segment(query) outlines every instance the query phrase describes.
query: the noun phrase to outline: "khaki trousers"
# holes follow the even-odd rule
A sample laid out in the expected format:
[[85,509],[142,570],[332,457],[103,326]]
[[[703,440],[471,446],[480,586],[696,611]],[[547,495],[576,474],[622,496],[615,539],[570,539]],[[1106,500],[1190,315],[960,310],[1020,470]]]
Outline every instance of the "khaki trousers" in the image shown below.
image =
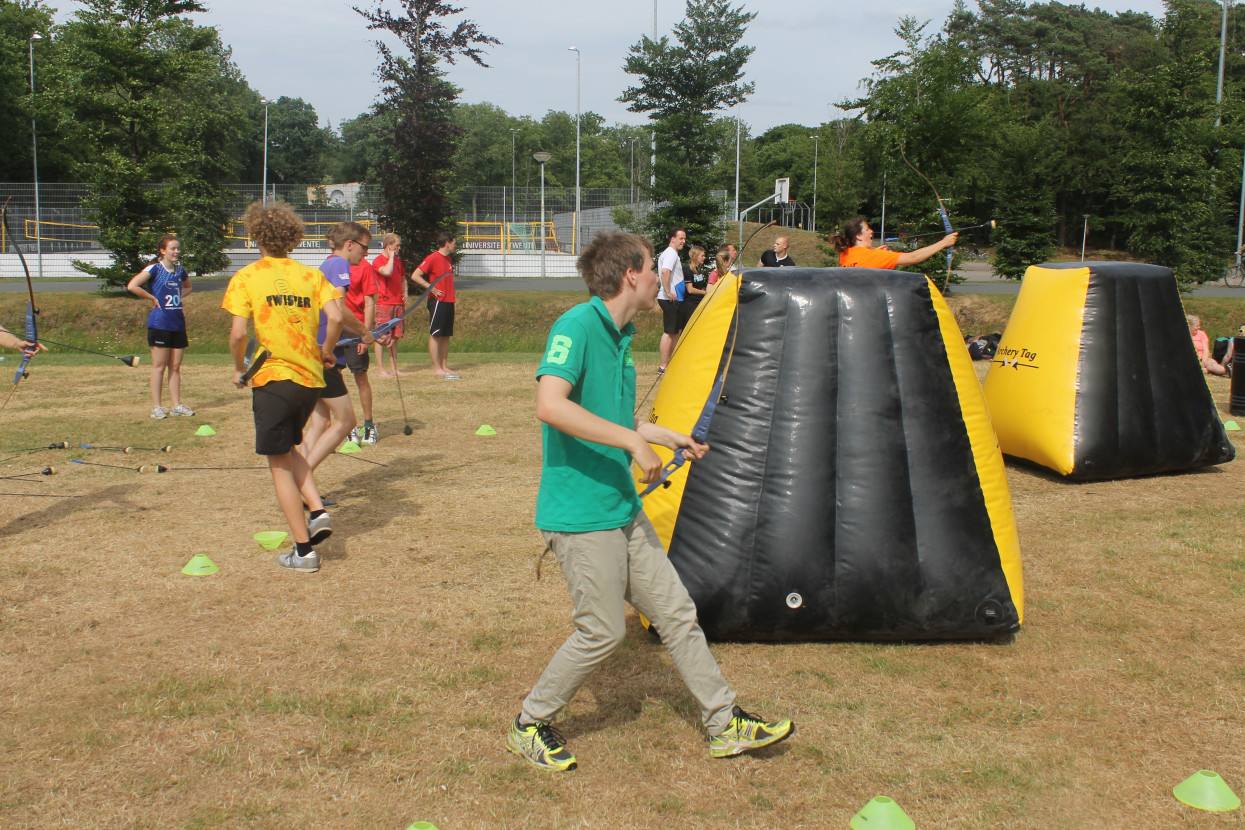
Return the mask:
[[624,602],[628,602],[647,617],[656,628],[676,668],[699,707],[702,721],[711,736],[722,733],[730,723],[736,695],[729,689],[699,625],[694,604],[670,562],[649,520],[642,511],[631,524],[614,530],[577,533],[541,531],[558,560],[574,604],[573,622],[576,628],[553,657],[522,706],[522,723],[549,722],[568,704],[593,670],[621,644],[626,632]]

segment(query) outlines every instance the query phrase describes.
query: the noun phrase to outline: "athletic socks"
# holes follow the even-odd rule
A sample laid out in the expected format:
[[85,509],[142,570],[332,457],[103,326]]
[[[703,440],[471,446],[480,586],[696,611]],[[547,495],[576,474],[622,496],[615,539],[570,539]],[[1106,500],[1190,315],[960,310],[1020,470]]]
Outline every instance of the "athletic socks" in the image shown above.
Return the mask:
[[298,556],[303,557],[308,555],[314,552],[314,548],[310,542],[304,543],[295,542],[295,551]]
[[373,420],[369,419],[365,419],[364,428],[367,429],[374,428],[374,424]]
[[309,512],[308,520],[311,520],[325,514],[327,512],[323,509],[318,510],[314,510]]

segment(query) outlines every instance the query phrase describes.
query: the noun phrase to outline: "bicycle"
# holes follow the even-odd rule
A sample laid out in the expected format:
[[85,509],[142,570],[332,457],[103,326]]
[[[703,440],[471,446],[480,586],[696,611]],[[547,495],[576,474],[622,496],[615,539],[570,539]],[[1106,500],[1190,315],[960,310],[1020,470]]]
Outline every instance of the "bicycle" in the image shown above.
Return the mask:
[[1236,259],[1234,264],[1230,268],[1226,269],[1223,275],[1223,281],[1226,287],[1240,287],[1245,284],[1245,266],[1242,262],[1242,255],[1245,250],[1245,245],[1236,252]]

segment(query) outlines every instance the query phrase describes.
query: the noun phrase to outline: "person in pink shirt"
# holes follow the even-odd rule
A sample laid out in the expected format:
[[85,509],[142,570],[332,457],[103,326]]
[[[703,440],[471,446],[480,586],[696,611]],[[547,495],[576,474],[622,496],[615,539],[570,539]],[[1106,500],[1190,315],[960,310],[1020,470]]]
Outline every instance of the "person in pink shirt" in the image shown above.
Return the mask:
[[[396,359],[397,341],[403,337],[404,325],[401,319],[405,311],[406,285],[404,264],[398,256],[401,248],[401,239],[397,234],[389,233],[383,237],[383,252],[374,259],[372,263],[376,271],[379,290],[376,309],[376,321],[378,325],[394,320],[399,320],[391,331],[393,340],[386,348],[376,343],[376,359],[379,377],[406,376],[398,368]],[[386,372],[383,356],[386,352],[389,356],[392,373]]]
[[[1220,376],[1228,374],[1228,370],[1225,365],[1215,361],[1211,354],[1208,335],[1201,328],[1199,315],[1185,315],[1199,360],[1205,373]],[[1224,362],[1229,363],[1230,357]]]

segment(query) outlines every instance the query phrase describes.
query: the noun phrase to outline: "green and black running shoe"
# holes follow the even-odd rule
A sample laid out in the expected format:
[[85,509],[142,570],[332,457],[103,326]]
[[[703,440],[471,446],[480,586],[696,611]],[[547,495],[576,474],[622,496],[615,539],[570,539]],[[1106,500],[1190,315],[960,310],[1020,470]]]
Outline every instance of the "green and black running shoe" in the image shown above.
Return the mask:
[[574,770],[577,766],[576,760],[566,747],[566,741],[556,729],[547,723],[539,723],[521,727],[517,717],[509,731],[506,745],[510,751],[522,757],[536,767],[548,770],[561,771]]
[[780,742],[790,736],[794,731],[794,724],[789,720],[783,720],[768,722],[735,706],[732,719],[728,727],[722,734],[710,736],[710,755],[715,758],[731,757]]

